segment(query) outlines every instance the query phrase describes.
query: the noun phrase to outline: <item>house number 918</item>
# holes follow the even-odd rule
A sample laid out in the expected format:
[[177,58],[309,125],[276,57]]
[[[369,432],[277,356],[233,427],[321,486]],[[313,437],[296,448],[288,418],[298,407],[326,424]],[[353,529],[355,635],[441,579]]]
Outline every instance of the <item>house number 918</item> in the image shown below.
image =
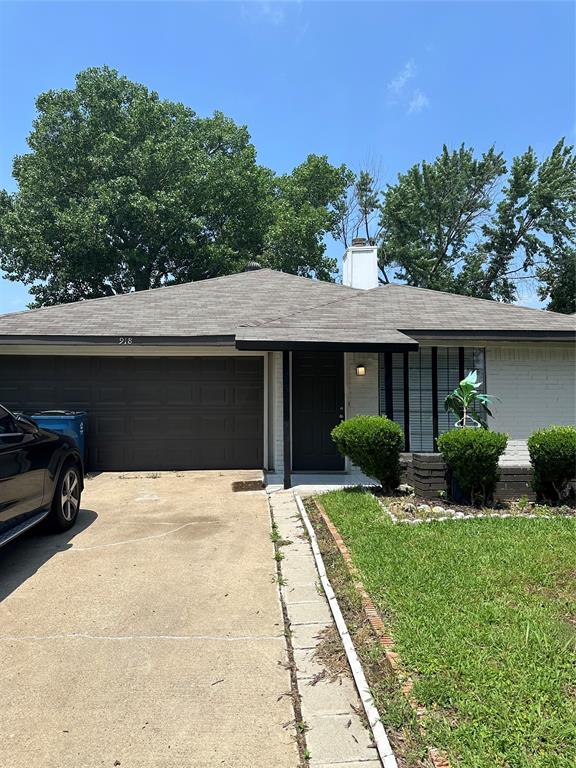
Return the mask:
[[130,345],[134,342],[133,341],[132,337],[119,337],[118,342],[121,345]]

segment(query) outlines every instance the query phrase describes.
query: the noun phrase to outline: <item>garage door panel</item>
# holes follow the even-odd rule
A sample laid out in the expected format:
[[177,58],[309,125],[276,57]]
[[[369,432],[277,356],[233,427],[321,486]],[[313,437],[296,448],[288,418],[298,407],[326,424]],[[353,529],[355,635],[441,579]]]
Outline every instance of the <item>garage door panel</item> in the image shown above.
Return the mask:
[[159,435],[164,435],[166,432],[166,419],[156,411],[152,410],[147,413],[135,414],[131,417],[130,433],[138,437],[138,439],[148,439],[153,440],[157,439]]
[[125,408],[130,399],[128,388],[120,385],[111,386],[107,384],[101,384],[93,386],[93,401],[96,406],[100,407],[120,407]]
[[175,439],[183,438],[190,439],[194,437],[198,430],[197,422],[198,418],[196,415],[189,413],[176,413],[172,414],[167,414],[162,417],[162,429],[166,431]]
[[[92,445],[89,454],[90,460],[93,466],[99,469],[112,471],[117,470],[121,470],[132,466],[136,457],[130,445],[121,441],[115,441],[115,442],[99,443]],[[139,469],[145,469],[146,467],[140,465]],[[140,457],[138,456],[138,461],[140,464]]]
[[153,407],[161,403],[166,404],[165,388],[155,382],[150,382],[142,381],[135,384],[126,394],[126,399],[137,407],[149,405]]
[[235,398],[235,402],[241,405],[258,403],[262,397],[259,389],[257,386],[247,385],[238,385],[234,390]]
[[240,358],[233,358],[232,363],[233,369],[236,377],[253,379],[253,367],[252,358]]
[[100,415],[89,419],[89,423],[88,427],[98,441],[102,439],[110,438],[125,439],[130,429],[129,420],[126,416],[120,415],[112,415],[108,416]]
[[29,383],[28,387],[26,388],[28,397],[34,402],[40,403],[42,408],[50,408],[50,403],[57,399],[58,399],[57,386],[41,383]]
[[89,415],[87,434],[89,466],[96,469],[133,470],[215,468],[257,468],[263,465],[263,363],[262,357],[115,358],[48,356],[5,356],[0,359],[0,401],[12,409],[28,411],[54,409],[86,410]]
[[70,408],[76,410],[86,409],[91,399],[91,389],[89,385],[79,386],[79,385],[72,384],[62,386],[62,399],[68,403],[71,403]]
[[[22,396],[22,388],[6,382],[0,382],[0,390],[2,394],[2,398],[0,402],[8,408],[12,410],[15,410],[19,401]],[[1,374],[5,375],[4,370]]]
[[199,390],[199,397],[200,401],[204,407],[226,408],[232,405],[233,399],[233,390],[232,386],[224,384],[210,384],[206,385],[202,385]]
[[256,441],[252,441],[247,439],[239,442],[233,442],[230,446],[231,454],[229,458],[230,463],[236,468],[242,468],[245,455],[257,450]]
[[233,435],[233,420],[228,415],[216,413],[212,414],[205,413],[200,415],[198,419],[198,426],[196,432],[199,435],[204,435],[206,440],[213,440],[215,435],[226,434],[231,438]]
[[255,415],[237,415],[233,417],[233,433],[239,437],[245,436],[258,435],[263,426],[263,420],[259,415],[253,414]]
[[218,357],[214,357],[206,358],[202,359],[200,374],[203,378],[211,378],[217,381],[224,375],[228,375],[231,369],[232,358]]
[[169,383],[165,385],[165,391],[166,403],[170,403],[172,407],[187,406],[194,402],[194,398],[193,385],[190,383]]
[[218,468],[224,465],[230,467],[234,468],[234,457],[233,446],[229,443],[224,445],[218,440],[209,438],[201,443],[200,450],[203,463],[207,468]]

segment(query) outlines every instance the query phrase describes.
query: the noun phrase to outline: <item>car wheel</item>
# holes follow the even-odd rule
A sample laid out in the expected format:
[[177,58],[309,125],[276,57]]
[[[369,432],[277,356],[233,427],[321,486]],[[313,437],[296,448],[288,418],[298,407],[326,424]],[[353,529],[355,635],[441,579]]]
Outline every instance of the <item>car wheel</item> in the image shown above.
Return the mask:
[[50,516],[53,529],[60,531],[68,530],[74,524],[80,507],[81,489],[81,480],[78,468],[75,464],[67,464],[61,471],[56,487]]

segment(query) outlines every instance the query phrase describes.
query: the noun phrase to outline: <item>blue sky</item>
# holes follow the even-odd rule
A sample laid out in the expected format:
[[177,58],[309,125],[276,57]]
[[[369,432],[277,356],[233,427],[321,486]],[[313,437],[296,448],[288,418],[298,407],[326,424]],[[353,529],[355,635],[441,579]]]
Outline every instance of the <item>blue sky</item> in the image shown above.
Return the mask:
[[[532,145],[539,154],[547,153],[560,136],[575,140],[575,14],[572,2],[374,2],[133,2],[0,2],[0,188],[16,189],[11,174],[12,156],[26,151],[26,138],[35,115],[34,100],[38,93],[51,88],[72,87],[75,73],[89,66],[108,65],[158,91],[163,97],[184,102],[203,116],[218,109],[249,128],[261,162],[280,172],[290,170],[311,152],[328,154],[331,161],[358,167],[368,161],[381,165],[383,181],[390,181],[415,162],[435,157],[444,142],[453,147],[463,142],[482,151],[494,143],[509,158]],[[26,287],[0,278],[0,312],[23,309],[28,301]],[[339,256],[340,245],[330,243],[329,252]],[[525,294],[521,303],[533,303],[533,297]]]

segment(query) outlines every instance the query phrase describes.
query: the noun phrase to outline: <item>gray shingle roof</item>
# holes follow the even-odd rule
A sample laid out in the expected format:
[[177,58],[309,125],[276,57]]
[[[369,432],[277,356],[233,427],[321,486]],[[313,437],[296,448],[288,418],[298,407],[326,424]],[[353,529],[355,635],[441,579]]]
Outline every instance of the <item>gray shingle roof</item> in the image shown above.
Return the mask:
[[0,336],[96,336],[175,337],[234,336],[238,325],[260,323],[357,293],[356,290],[340,285],[308,279],[267,269],[216,278],[146,291],[60,305],[4,315],[0,315]]
[[576,331],[576,322],[573,316],[436,291],[395,284],[389,284],[367,291],[358,292],[324,306],[303,310],[288,317],[266,322],[266,329],[277,328],[282,331],[282,339],[288,333],[299,328],[353,328],[364,331],[366,337],[380,329],[395,329],[412,336],[437,336],[473,334],[523,336],[558,335],[574,335]]
[[573,338],[576,330],[576,317],[434,291],[392,284],[366,291],[264,269],[219,278],[152,290],[4,315],[0,315],[0,340],[21,341],[42,338],[53,341],[60,339],[109,339],[120,336],[132,336],[149,342],[168,338],[192,340],[209,337],[232,343],[237,338],[239,346],[284,346],[289,342],[359,345],[411,344],[407,336],[485,335],[498,334],[511,337]]

